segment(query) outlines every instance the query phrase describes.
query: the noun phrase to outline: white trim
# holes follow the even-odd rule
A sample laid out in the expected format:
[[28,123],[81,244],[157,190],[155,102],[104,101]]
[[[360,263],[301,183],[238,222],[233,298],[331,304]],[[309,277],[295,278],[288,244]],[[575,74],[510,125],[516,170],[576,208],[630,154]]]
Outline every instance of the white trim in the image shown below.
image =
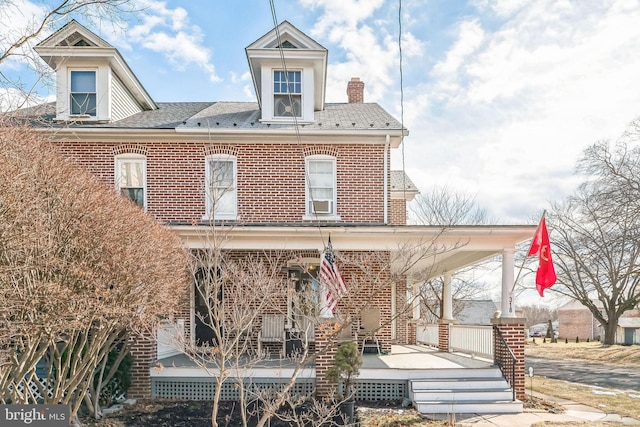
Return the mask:
[[[324,220],[327,219],[341,219],[337,213],[337,161],[336,157],[327,155],[310,155],[305,157],[305,214],[302,219],[315,219],[320,218]],[[312,162],[327,162],[331,163],[332,169],[332,198],[328,199],[317,199],[317,201],[330,201],[330,211],[326,213],[317,213],[313,212],[311,207],[312,203],[309,173],[310,163]]]
[[146,212],[148,203],[147,201],[148,197],[147,182],[147,160],[145,155],[134,153],[122,153],[114,156],[114,186],[117,193],[120,194],[122,187],[120,184],[121,176],[121,166],[123,162],[142,163],[143,195],[143,208]]
[[[238,204],[237,171],[237,157],[229,154],[213,154],[205,156],[205,213],[202,218],[204,220],[236,220],[238,217]],[[233,212],[221,213],[217,213],[213,212],[214,205],[213,201],[213,197],[211,193],[211,183],[212,177],[211,162],[214,161],[225,161],[232,162],[233,174],[233,181],[230,189],[227,189],[233,198]]]
[[[56,105],[57,107],[56,118],[60,120],[87,121],[97,121],[101,119],[103,109],[101,105],[101,99],[107,93],[103,91],[102,83],[103,75],[99,66],[85,67],[87,66],[69,66],[58,72],[57,95]],[[71,98],[72,76],[72,72],[93,72],[95,75],[95,115],[83,114],[72,114],[72,107]]]

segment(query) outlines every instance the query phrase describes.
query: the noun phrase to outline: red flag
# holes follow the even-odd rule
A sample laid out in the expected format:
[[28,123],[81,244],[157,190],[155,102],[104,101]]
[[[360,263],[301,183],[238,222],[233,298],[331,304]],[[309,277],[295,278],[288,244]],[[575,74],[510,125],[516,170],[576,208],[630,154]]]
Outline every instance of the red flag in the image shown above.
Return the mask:
[[331,238],[329,237],[327,246],[322,256],[319,275],[321,282],[326,288],[326,299],[327,307],[333,312],[339,300],[347,291],[346,286],[340,273],[336,261],[331,242]]
[[536,233],[533,239],[529,252],[527,256],[538,255],[539,257],[539,266],[536,275],[536,287],[542,298],[545,289],[549,288],[555,283],[557,279],[553,263],[548,232],[544,216],[541,220]]

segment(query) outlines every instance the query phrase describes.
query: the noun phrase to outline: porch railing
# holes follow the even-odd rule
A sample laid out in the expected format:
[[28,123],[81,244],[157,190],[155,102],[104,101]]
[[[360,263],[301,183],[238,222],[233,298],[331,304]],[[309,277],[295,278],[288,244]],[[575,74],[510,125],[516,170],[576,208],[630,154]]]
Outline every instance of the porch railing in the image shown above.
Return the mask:
[[512,399],[516,401],[515,375],[515,371],[517,360],[513,352],[509,347],[500,330],[497,326],[493,326],[495,351],[494,354],[494,364],[498,366],[501,369],[503,376],[509,384],[512,390],[513,395]]
[[450,331],[450,339],[449,346],[451,350],[469,354],[490,359],[494,356],[493,345],[492,327],[483,325],[458,325],[452,324]]
[[430,324],[422,322],[418,322],[416,326],[416,340],[418,343],[432,346],[437,347],[438,345],[438,324]]

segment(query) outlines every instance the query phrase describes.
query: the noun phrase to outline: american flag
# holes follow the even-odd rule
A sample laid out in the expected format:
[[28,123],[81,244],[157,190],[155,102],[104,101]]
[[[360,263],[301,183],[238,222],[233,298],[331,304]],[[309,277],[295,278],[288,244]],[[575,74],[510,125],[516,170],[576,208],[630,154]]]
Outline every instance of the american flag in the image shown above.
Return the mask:
[[327,307],[333,312],[340,298],[348,292],[337,265],[331,242],[331,238],[329,237],[327,246],[322,256],[319,275],[320,281],[326,288],[326,301]]

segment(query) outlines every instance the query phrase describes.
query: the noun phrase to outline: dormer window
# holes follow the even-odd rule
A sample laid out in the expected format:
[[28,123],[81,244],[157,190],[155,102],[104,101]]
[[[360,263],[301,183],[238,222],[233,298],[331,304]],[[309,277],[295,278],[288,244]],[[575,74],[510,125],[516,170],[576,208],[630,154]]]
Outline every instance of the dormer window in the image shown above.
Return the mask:
[[298,70],[296,71],[290,71],[274,70],[274,117],[302,117],[302,72]]
[[71,70],[70,73],[70,115],[85,115],[95,117],[97,109],[96,80],[96,71],[90,71],[88,70],[76,71]]

